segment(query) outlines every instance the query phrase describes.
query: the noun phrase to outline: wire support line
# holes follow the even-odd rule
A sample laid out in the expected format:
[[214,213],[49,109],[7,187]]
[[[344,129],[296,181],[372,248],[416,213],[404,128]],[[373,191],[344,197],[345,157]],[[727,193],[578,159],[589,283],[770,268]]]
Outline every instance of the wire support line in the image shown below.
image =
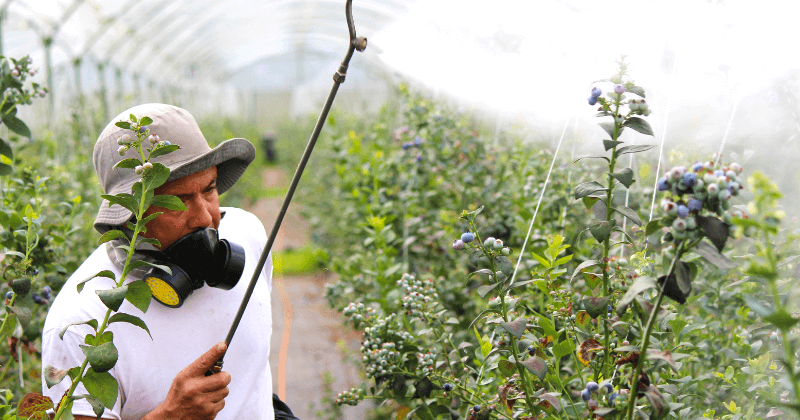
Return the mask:
[[510,281],[509,286],[514,284],[515,278],[525,250],[528,241],[532,231],[532,228],[545,192],[547,188],[552,171],[570,121],[569,118],[565,123],[565,124],[555,152],[541,192],[534,212],[524,241],[513,273]]
[[741,96],[739,96],[735,103],[728,122],[726,129],[724,133],[719,151],[716,156],[715,161],[716,165],[717,164],[721,163],[722,153],[727,140],[730,129],[738,108],[739,103],[741,100]]
[[[658,190],[658,182],[660,173],[664,147],[672,101],[672,96],[668,94],[665,109],[664,125],[662,130],[658,161],[656,172],[650,211],[648,221],[652,221],[655,202]],[[674,92],[675,76],[678,60],[678,56],[676,53],[670,78],[671,89],[667,92]]]

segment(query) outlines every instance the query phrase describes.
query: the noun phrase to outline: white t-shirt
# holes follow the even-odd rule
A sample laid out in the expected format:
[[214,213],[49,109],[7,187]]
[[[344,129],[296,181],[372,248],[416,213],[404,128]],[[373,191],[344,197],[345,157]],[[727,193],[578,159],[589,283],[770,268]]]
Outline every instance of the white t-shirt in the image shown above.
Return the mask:
[[[267,238],[262,223],[253,215],[237,208],[222,208],[226,213],[219,225],[219,236],[244,247],[246,258],[244,273],[234,289],[226,290],[206,286],[194,291],[180,308],[169,308],[152,299],[148,312],[144,313],[125,300],[119,311],[140,317],[148,326],[152,340],[145,330],[128,323],[118,322],[108,326],[114,335],[113,341],[119,353],[117,364],[109,371],[119,382],[119,395],[113,410],[107,409],[102,417],[110,419],[140,419],[163,402],[177,373],[226,337],[259,259]],[[272,420],[274,416],[272,404],[272,379],[269,365],[270,339],[272,326],[270,301],[272,262],[270,255],[224,359],[223,370],[229,372],[232,378],[224,406],[216,419],[255,419]],[[119,278],[121,270],[110,260],[104,243],[79,267],[62,288],[48,312],[43,331],[42,366],[52,365],[60,370],[80,366],[85,357],[79,346],[87,333],[95,333],[89,325],[70,326],[61,341],[59,334],[65,325],[91,319],[102,320],[107,310],[94,291],[113,287],[112,280],[100,277],[87,282],[82,292],[78,293],[75,285],[102,270],[111,270]],[[43,379],[43,393],[57,404],[70,386],[69,376],[49,390]],[[83,399],[74,401],[73,414],[95,417],[90,404]],[[73,395],[88,394],[81,384]],[[129,276],[125,283],[136,280]]]

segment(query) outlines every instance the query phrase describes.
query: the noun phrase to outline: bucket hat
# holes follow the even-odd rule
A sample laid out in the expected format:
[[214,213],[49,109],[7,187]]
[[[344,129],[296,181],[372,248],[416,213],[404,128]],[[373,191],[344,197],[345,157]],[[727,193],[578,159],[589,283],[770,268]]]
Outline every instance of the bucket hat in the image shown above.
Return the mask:
[[[151,159],[154,162],[161,163],[171,170],[168,182],[216,166],[218,170],[217,189],[220,194],[232,187],[255,157],[255,148],[247,139],[237,138],[226,140],[213,149],[209,146],[197,123],[190,113],[184,109],[170,105],[153,103],[135,106],[121,113],[108,124],[98,138],[93,151],[93,164],[104,194],[130,193],[132,185],[141,178],[132,169],[114,169],[116,163],[126,158],[139,157],[135,150],[131,149],[122,157],[118,152],[117,139],[125,133],[132,134],[131,130],[121,129],[114,124],[119,121],[128,121],[131,114],[140,119],[146,115],[154,121],[149,126],[150,133],[158,135],[160,139],[181,146],[177,151]],[[122,226],[131,219],[132,214],[128,209],[116,204],[112,205],[104,199],[94,222],[94,228],[101,233]]]

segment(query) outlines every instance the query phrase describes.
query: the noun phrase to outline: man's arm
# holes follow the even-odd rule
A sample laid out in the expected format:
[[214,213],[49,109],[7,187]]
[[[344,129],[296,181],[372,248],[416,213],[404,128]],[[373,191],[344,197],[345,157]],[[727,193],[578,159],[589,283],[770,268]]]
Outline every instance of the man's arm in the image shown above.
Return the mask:
[[[165,401],[145,416],[142,420],[210,420],[215,418],[219,411],[223,409],[225,405],[224,398],[229,394],[228,385],[231,380],[230,374],[225,371],[206,377],[205,373],[222,357],[227,349],[227,345],[223,342],[216,345],[178,373],[171,386]],[[80,416],[75,416],[75,420],[94,420],[96,417]]]

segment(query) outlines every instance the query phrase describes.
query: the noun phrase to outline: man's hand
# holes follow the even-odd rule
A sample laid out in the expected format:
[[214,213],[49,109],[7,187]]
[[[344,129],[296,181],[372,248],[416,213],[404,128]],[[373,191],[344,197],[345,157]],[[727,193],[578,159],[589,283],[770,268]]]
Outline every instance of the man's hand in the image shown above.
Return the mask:
[[214,419],[219,411],[223,409],[225,403],[224,399],[229,393],[227,386],[231,380],[230,374],[224,371],[210,376],[205,376],[206,372],[224,355],[227,349],[226,343],[222,342],[216,345],[178,373],[171,386],[165,401],[152,412],[145,416],[143,420],[158,419],[205,420]]

